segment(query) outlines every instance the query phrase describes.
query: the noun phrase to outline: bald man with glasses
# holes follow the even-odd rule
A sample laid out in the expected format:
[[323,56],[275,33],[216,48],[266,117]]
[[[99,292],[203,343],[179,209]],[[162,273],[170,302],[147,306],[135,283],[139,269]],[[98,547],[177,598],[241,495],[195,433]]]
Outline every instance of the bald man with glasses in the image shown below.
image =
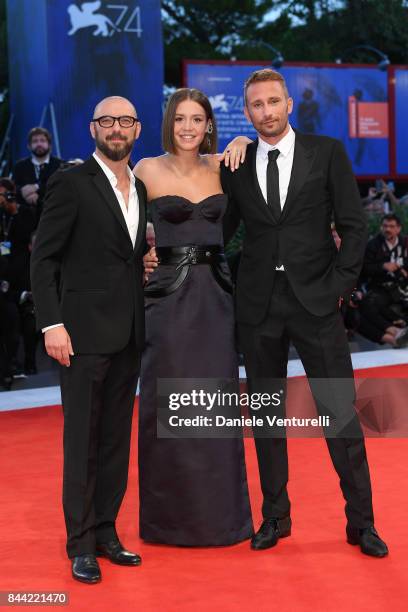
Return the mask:
[[116,564],[138,566],[141,562],[140,556],[124,549],[117,535],[115,522],[127,485],[133,403],[139,374],[140,356],[144,341],[144,316],[142,258],[145,247],[146,193],[143,183],[135,178],[128,165],[130,153],[142,129],[134,107],[127,99],[115,96],[104,99],[96,107],[89,127],[96,146],[93,156],[81,165],[55,173],[50,182],[31,260],[32,286],[39,328],[43,331],[47,353],[61,364],[61,391],[64,414],[64,457],[63,502],[67,534],[67,553],[72,562],[72,576],[81,582],[92,583],[100,581],[101,575],[96,556],[104,556]]

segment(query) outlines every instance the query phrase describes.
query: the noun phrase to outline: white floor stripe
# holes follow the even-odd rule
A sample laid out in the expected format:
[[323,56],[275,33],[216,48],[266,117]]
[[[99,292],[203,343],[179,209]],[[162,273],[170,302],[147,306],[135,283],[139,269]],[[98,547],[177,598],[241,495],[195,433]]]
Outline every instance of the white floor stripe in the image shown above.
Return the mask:
[[[55,405],[59,405],[61,402],[60,388],[56,386],[25,390],[4,392],[0,394],[0,412],[6,411]],[[361,352],[352,354],[353,369],[371,368],[392,365],[403,365],[408,364],[408,349],[387,349],[383,350]],[[299,376],[305,374],[304,369],[300,360],[290,360],[288,366],[288,376]],[[240,368],[240,378],[245,378],[245,369],[242,365]]]

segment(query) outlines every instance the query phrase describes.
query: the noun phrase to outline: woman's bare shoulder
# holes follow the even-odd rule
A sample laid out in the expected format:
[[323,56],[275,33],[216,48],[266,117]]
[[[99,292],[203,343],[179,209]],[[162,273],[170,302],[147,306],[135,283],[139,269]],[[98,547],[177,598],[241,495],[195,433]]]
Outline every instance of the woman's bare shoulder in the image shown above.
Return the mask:
[[208,166],[211,170],[216,172],[219,173],[220,169],[221,155],[219,154],[208,154],[204,156],[203,157],[203,158],[208,165]]
[[164,163],[165,163],[164,159],[167,155],[162,155],[162,156],[146,158],[141,159],[135,166],[133,169],[133,173],[142,181],[150,176],[160,168],[162,168]]

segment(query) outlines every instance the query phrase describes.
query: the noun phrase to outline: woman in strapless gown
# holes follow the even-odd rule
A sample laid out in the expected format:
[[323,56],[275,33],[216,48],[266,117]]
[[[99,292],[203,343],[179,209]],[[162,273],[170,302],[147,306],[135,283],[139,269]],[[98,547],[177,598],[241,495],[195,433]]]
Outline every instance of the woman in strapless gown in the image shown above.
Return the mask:
[[[238,381],[238,365],[234,337],[234,313],[228,269],[223,253],[223,237],[222,224],[227,205],[227,196],[221,192],[217,164],[214,160],[201,158],[198,154],[204,137],[209,148],[206,125],[212,125],[211,136],[215,131],[215,121],[207,98],[196,90],[178,90],[170,101],[164,119],[164,130],[180,115],[184,116],[186,144],[181,141],[183,130],[174,136],[174,154],[139,162],[135,172],[146,184],[152,221],[154,226],[157,252],[161,262],[146,284],[146,346],[142,359],[139,417],[139,450],[140,536],[147,542],[187,546],[207,546],[230,545],[251,537],[253,530],[249,499],[242,436],[219,439],[209,437],[171,438],[158,436],[157,407],[157,381],[161,379],[227,379]],[[199,112],[205,112],[206,124],[199,129],[187,121]],[[189,165],[192,160],[198,161],[196,165]],[[179,158],[187,164],[179,165]],[[207,191],[213,194],[201,197]]]

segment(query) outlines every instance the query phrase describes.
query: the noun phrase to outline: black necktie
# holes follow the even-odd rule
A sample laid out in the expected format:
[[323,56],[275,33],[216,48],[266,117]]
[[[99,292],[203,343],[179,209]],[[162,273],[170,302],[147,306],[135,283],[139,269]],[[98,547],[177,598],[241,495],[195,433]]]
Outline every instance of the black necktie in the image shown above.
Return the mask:
[[40,165],[35,164],[34,167],[36,178],[37,181],[39,181],[42,176],[43,173],[46,166],[46,164],[44,163],[42,164],[38,164]]
[[280,194],[279,187],[279,172],[277,163],[277,159],[281,152],[277,148],[268,152],[267,181],[267,202],[277,220],[280,217],[281,213]]

